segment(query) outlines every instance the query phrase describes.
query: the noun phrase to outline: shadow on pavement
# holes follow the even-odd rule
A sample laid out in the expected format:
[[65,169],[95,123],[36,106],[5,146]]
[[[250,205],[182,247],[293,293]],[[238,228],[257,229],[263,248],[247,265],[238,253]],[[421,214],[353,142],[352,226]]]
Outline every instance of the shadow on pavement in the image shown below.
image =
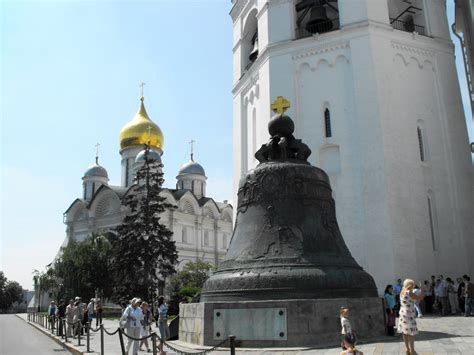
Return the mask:
[[[440,332],[426,331],[420,331],[415,337],[415,341],[426,341],[437,340],[447,338],[470,337],[473,335],[459,335]],[[366,341],[361,340],[357,343],[360,345],[365,345],[383,342],[386,343],[403,342],[403,338],[401,334],[393,336],[385,336],[374,340]]]

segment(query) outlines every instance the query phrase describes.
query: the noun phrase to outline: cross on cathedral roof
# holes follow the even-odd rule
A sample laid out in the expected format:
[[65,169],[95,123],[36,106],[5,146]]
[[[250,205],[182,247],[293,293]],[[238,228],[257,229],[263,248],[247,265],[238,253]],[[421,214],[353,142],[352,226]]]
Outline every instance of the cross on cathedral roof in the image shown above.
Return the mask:
[[143,102],[144,98],[144,86],[147,84],[143,82],[138,86],[141,87],[141,99]]
[[96,146],[96,159],[95,157],[96,164],[98,164],[99,152],[100,143],[96,143],[95,148]]
[[276,100],[271,104],[271,109],[276,113],[283,114],[291,105],[290,101],[289,101],[285,98],[282,96],[277,96]]
[[193,161],[194,161],[193,158],[194,147],[194,143],[196,143],[196,141],[192,139],[189,143],[190,145],[190,160]]

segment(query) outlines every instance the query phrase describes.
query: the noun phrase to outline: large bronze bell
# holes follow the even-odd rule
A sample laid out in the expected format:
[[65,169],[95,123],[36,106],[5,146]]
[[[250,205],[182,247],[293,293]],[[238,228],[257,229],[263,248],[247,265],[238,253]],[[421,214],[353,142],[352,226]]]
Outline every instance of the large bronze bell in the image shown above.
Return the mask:
[[341,235],[336,218],[334,199],[327,174],[321,169],[310,165],[307,160],[311,152],[307,146],[293,136],[294,124],[290,117],[278,113],[268,124],[271,137],[268,143],[263,145],[255,156],[261,163],[242,178],[239,184],[236,224],[227,254],[217,271],[206,281],[201,294],[201,302],[226,301],[302,299],[377,297],[377,290],[372,277],[361,268],[353,258]]
[[258,55],[258,32],[256,32],[253,37],[252,40],[253,48],[249,56],[249,60],[252,62],[253,62],[257,59]]
[[310,18],[306,25],[306,30],[313,34],[318,33],[322,33],[330,31],[333,27],[333,23],[328,17],[324,6],[317,1],[312,7],[310,11]]

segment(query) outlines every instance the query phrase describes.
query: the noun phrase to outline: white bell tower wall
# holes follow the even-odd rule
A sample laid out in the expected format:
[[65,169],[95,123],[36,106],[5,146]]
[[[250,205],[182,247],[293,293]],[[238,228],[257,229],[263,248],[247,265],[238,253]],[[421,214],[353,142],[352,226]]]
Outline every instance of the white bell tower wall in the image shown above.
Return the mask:
[[[336,203],[336,211],[342,234],[353,255],[361,265],[373,275],[379,288],[399,278],[409,277],[418,280],[437,273],[454,276],[466,273],[474,274],[474,264],[468,253],[474,246],[469,225],[474,218],[472,206],[474,179],[466,127],[447,20],[444,0],[420,0],[411,2],[417,9],[392,22],[408,5],[400,0],[338,0],[337,5],[339,13],[332,31],[303,37],[296,24],[295,0],[263,1],[234,1],[231,14],[234,30],[233,48],[234,68],[233,106],[234,162],[234,202],[240,178],[259,163],[254,159],[255,151],[269,139],[267,125],[271,115],[270,104],[278,96],[285,96],[292,104],[287,113],[293,118],[296,127],[295,136],[302,139],[312,150],[309,162],[328,171]],[[253,63],[242,67],[244,27],[250,15],[257,17],[259,55]],[[407,32],[408,15],[413,17],[416,32]],[[424,161],[419,157],[422,144]],[[331,134],[327,136],[328,120]]]

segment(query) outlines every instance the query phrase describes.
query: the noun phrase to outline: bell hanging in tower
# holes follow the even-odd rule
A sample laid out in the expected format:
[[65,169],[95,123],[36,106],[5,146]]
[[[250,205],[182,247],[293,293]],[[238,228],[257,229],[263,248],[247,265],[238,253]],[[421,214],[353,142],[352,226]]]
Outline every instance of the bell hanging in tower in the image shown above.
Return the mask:
[[377,290],[373,278],[359,266],[352,256],[343,239],[337,223],[334,201],[328,175],[321,169],[310,164],[307,159],[311,153],[309,147],[293,136],[294,122],[282,112],[289,106],[289,102],[281,97],[276,100],[280,112],[267,123],[271,138],[254,155],[261,164],[243,176],[239,184],[236,222],[229,248],[225,258],[215,273],[205,282],[201,296],[201,302],[230,302],[237,301],[348,298],[377,297]]
[[306,30],[312,34],[328,32],[333,28],[333,22],[328,18],[326,10],[324,6],[319,1],[315,1],[311,8],[310,13],[310,18],[306,25]]
[[250,62],[253,62],[257,59],[258,55],[258,30],[254,35],[252,39],[253,48],[250,54],[249,53],[249,58]]

